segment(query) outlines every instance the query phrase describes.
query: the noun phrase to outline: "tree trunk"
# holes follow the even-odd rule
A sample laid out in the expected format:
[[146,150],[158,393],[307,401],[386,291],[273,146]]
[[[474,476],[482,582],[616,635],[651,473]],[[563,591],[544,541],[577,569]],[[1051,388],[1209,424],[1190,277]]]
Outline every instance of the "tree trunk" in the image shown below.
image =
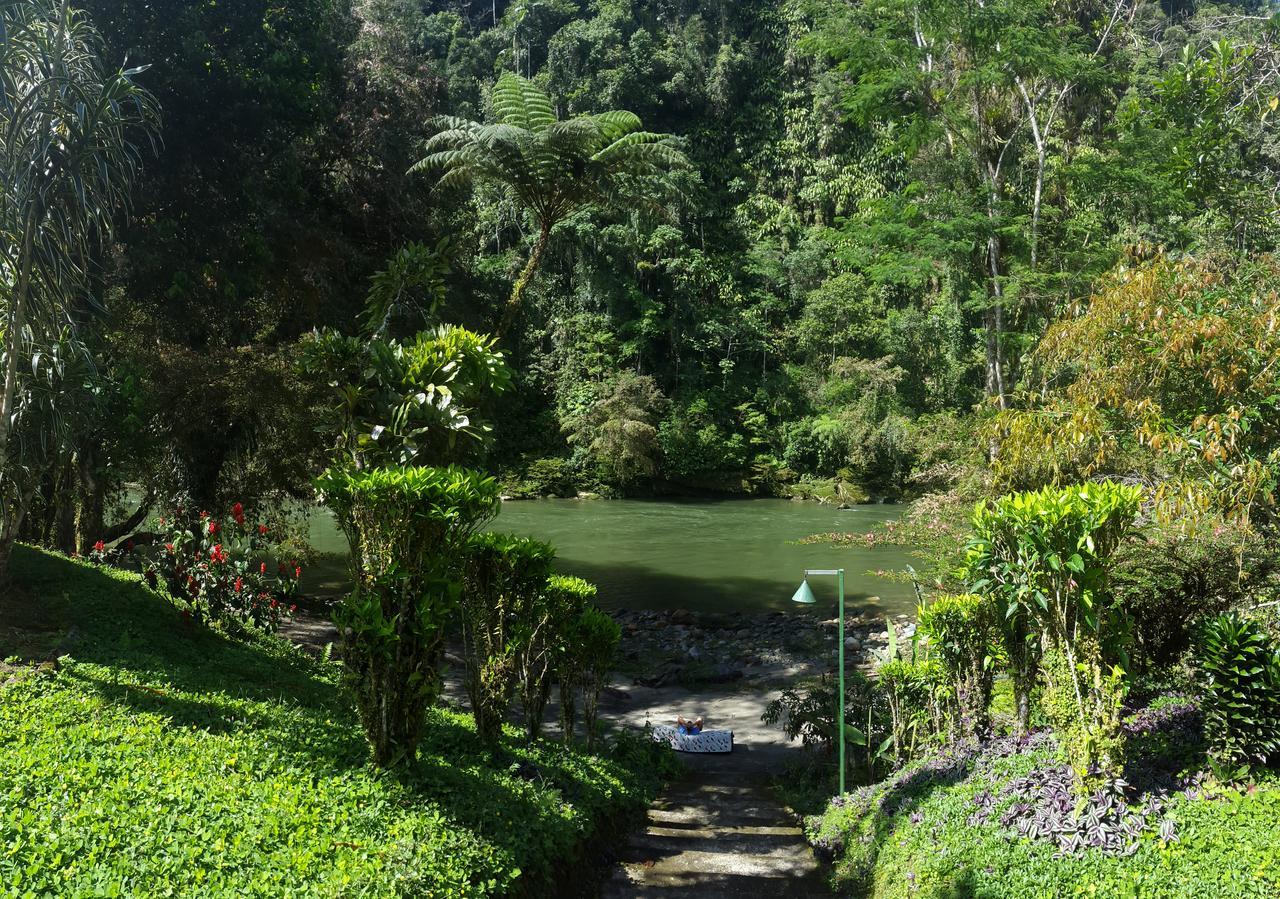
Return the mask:
[[513,289],[497,331],[497,337],[503,337],[514,323],[526,288],[539,266],[549,240],[551,226],[549,222],[543,222],[528,261],[513,285]]
[[77,499],[79,494],[74,455],[68,453],[59,473],[54,496],[54,505],[55,509],[52,542],[57,549],[65,553],[72,553],[76,548],[76,517]]
[[91,452],[82,452],[79,457],[77,467],[82,493],[82,499],[77,520],[76,536],[81,554],[87,554],[93,543],[103,538],[105,497],[103,488],[99,479],[94,476]]

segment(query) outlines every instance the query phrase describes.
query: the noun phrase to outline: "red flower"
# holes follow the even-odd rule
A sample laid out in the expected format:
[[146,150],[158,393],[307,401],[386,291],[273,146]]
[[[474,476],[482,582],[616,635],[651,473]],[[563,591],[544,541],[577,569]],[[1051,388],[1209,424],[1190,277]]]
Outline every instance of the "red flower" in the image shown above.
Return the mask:
[[170,542],[165,544],[165,548],[167,552],[171,554],[175,552],[175,548],[174,544]]
[[93,550],[96,552],[101,553],[105,551],[105,544],[103,540],[98,540],[93,546]]
[[208,526],[208,534],[211,536],[218,534],[219,527],[216,520],[210,520]]
[[239,501],[233,505],[231,512],[233,517],[239,525],[243,525],[245,519],[243,506]]
[[209,518],[209,513],[206,511],[202,511],[199,516],[201,521],[205,520],[205,519]]
[[241,577],[237,577],[234,586],[235,591],[238,595],[242,591],[243,587],[243,580]]
[[265,561],[260,564],[260,575],[265,576],[267,567]]
[[279,605],[277,600],[273,598],[270,603],[271,609],[276,609]]
[[211,551],[210,556],[211,561],[218,563],[223,563],[227,560],[221,544],[215,544]]
[[268,527],[264,524],[258,524],[258,531],[260,535],[266,535],[268,532]]
[[300,579],[301,575],[301,567],[294,567],[294,575],[295,579]]
[[289,608],[289,611],[291,614],[296,612],[297,606],[296,604],[291,604]]

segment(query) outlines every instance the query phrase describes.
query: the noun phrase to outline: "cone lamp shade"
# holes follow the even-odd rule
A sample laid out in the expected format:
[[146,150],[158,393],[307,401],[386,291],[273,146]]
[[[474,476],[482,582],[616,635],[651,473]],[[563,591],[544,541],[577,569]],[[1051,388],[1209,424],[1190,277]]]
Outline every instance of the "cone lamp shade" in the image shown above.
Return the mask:
[[806,579],[805,579],[795,592],[792,598],[793,602],[804,604],[816,604],[816,599]]

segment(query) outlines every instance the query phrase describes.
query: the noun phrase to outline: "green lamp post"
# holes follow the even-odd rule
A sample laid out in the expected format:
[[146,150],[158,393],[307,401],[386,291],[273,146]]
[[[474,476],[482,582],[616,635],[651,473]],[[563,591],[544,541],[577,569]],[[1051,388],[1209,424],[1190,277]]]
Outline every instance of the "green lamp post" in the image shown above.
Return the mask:
[[836,697],[836,703],[839,767],[838,779],[839,793],[845,794],[845,738],[844,705],[845,690],[844,633],[845,616],[844,609],[844,569],[805,569],[802,583],[791,598],[793,602],[810,605],[817,601],[807,581],[809,576],[835,576],[837,583],[838,605],[838,628],[837,639],[838,661],[838,689]]

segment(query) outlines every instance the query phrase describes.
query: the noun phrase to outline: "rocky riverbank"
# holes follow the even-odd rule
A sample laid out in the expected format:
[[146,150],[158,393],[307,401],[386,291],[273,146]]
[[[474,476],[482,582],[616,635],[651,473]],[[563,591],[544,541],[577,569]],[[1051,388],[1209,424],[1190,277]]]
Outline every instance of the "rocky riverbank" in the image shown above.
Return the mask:
[[[807,612],[773,612],[751,615],[698,614],[682,609],[665,611],[647,610],[619,610],[613,613],[623,630],[619,670],[642,686],[681,685],[691,687],[719,685],[752,689],[796,680],[834,670],[837,621]],[[888,648],[886,619],[872,616],[850,616],[846,618],[846,665],[869,670]],[[899,641],[908,643],[914,633],[914,623],[899,615],[893,622]]]

